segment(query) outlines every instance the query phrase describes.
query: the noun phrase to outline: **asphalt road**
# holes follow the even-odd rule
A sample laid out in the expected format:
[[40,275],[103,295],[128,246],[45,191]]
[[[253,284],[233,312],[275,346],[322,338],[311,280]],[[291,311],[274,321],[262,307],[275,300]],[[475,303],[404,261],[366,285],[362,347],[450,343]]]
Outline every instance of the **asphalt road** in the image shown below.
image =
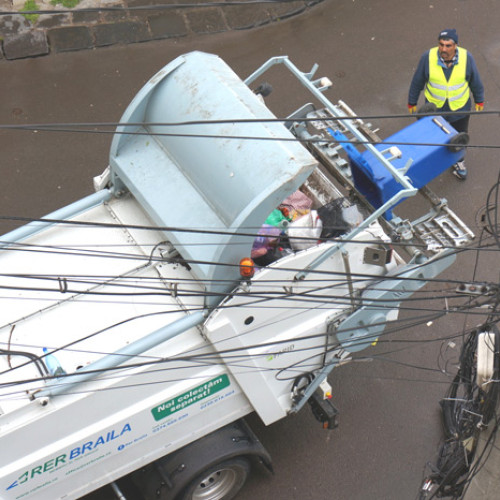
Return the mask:
[[[271,56],[287,54],[302,70],[309,70],[314,62],[319,63],[318,76],[329,76],[334,86],[326,95],[333,101],[342,99],[363,116],[405,115],[408,85],[420,54],[435,43],[440,29],[456,27],[462,44],[474,54],[486,86],[486,110],[500,110],[500,5],[497,0],[451,0],[408,2],[397,0],[327,0],[307,13],[260,29],[54,55],[37,59],[0,61],[2,97],[0,104],[0,124],[17,124],[85,122],[116,122],[139,88],[168,61],[185,52],[201,50],[221,55],[243,79]],[[370,361],[344,366],[331,376],[335,403],[341,412],[340,428],[331,432],[323,431],[306,408],[296,417],[286,419],[266,428],[254,416],[249,421],[274,458],[275,477],[256,470],[238,500],[265,499],[414,500],[426,461],[434,460],[441,433],[438,402],[451,379],[443,373],[412,368],[401,363],[438,370],[441,342],[423,342],[410,345],[393,342],[400,351]],[[0,216],[39,217],[92,192],[92,178],[106,167],[111,135],[0,130]],[[476,212],[485,204],[486,192],[500,174],[496,148],[471,148],[468,154],[469,179],[462,183],[447,172],[430,185],[476,231]],[[476,270],[476,253],[471,251],[463,253],[446,277],[459,280],[479,279],[498,280],[499,252],[480,253]],[[403,332],[398,337],[425,340],[449,334],[476,323],[478,318],[450,315],[436,324]],[[498,115],[485,115],[471,120],[471,144],[499,146]],[[269,103],[279,117],[295,108],[297,92],[278,74]],[[408,117],[373,119],[384,137],[409,123]],[[113,498],[109,489],[88,496],[88,500]],[[0,233],[15,227],[14,221],[0,220]],[[421,207],[414,199],[401,209],[409,213]],[[379,345],[367,353],[380,356],[388,350],[386,345]],[[455,352],[447,348],[445,357],[452,363]]]

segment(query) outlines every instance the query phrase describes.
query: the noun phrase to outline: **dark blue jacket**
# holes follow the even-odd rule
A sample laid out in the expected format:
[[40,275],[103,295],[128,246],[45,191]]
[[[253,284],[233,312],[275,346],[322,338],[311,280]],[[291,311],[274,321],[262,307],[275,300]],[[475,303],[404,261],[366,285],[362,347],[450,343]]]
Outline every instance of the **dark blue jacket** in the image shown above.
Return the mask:
[[[416,105],[420,94],[427,82],[429,77],[429,50],[422,55],[410,85],[408,100],[408,105]],[[467,51],[466,80],[468,81],[471,93],[476,103],[484,103],[484,88],[473,56]],[[469,99],[465,106],[456,111],[456,115],[446,117],[447,121],[452,122],[462,118],[465,115],[460,115],[460,111],[469,111],[471,108],[471,99]],[[453,67],[447,68],[438,57],[438,63],[443,69],[446,79],[449,80]],[[447,112],[451,111],[447,100],[440,111]]]

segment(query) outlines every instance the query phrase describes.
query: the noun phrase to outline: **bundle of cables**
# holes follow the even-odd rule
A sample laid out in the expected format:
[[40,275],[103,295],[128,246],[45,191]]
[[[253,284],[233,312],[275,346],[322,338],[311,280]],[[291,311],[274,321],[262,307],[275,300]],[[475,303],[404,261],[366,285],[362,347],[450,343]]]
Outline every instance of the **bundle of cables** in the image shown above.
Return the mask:
[[[493,432],[497,430],[496,411],[500,393],[499,379],[500,375],[500,333],[496,325],[484,325],[479,329],[472,331],[465,340],[460,355],[460,367],[441,403],[445,439],[440,448],[436,464],[429,464],[432,473],[425,478],[419,498],[426,499],[449,497],[456,499],[461,498],[479,467],[476,457],[481,432],[494,422]],[[480,342],[492,351],[490,379],[483,384],[478,376],[478,346]],[[485,458],[484,449],[479,458]],[[488,439],[486,446],[492,443],[492,439]]]

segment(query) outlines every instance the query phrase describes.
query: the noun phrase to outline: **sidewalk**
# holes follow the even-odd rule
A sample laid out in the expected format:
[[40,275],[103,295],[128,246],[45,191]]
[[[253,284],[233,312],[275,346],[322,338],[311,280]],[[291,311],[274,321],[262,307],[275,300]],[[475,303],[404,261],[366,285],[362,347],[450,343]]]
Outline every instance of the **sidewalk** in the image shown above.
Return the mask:
[[[37,4],[35,8],[24,0],[0,0],[0,57],[9,60],[47,55],[51,53],[89,49],[121,43],[125,44],[200,34],[217,33],[226,31],[247,29],[278,21],[299,14],[323,0],[300,0],[246,5],[208,6],[205,0],[190,0],[189,7],[179,8],[180,0],[81,0],[74,8],[66,8],[61,3],[75,0],[28,0]],[[16,12],[33,9],[55,13],[23,15]]]

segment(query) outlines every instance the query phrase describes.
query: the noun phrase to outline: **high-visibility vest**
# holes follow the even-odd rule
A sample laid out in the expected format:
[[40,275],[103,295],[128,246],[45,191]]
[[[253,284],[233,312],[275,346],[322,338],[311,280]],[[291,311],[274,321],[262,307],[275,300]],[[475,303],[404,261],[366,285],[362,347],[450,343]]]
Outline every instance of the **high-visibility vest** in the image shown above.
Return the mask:
[[429,52],[429,80],[426,85],[425,90],[425,96],[428,101],[435,104],[440,109],[448,99],[449,106],[452,111],[462,108],[467,102],[470,96],[470,90],[468,82],[466,80],[467,50],[457,46],[458,54],[458,62],[453,68],[449,80],[447,81],[442,67],[438,63],[438,47],[434,47]]

